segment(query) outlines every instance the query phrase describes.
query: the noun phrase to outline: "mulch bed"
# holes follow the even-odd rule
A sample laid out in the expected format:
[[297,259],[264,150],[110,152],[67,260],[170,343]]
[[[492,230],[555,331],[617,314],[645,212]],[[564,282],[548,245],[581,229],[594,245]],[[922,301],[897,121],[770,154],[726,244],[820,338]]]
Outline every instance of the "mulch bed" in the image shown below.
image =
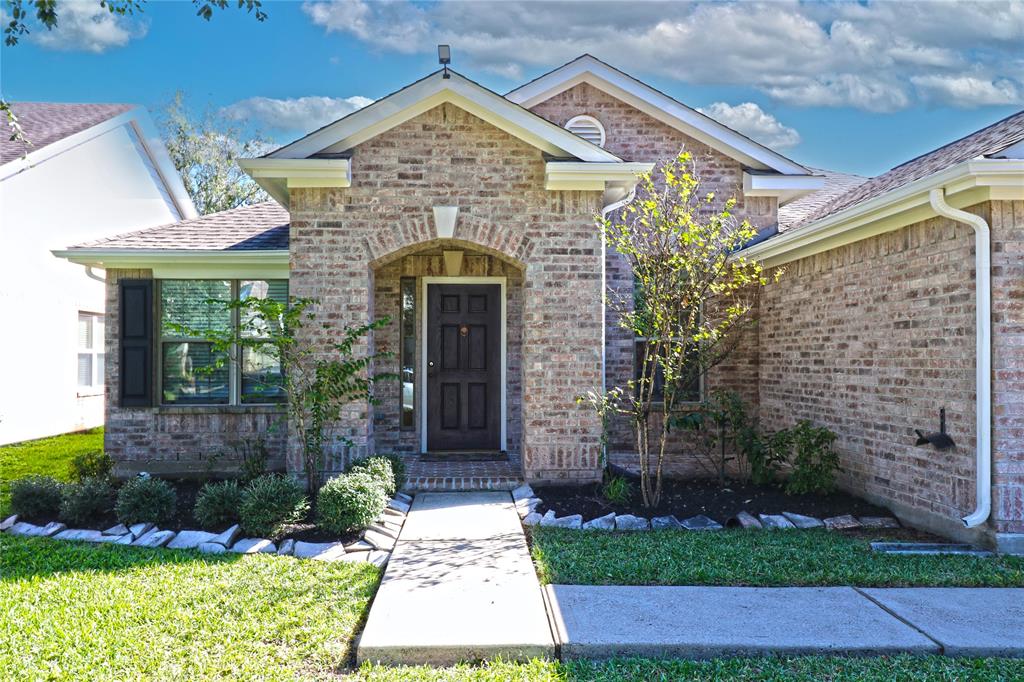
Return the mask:
[[787,495],[777,486],[761,486],[739,481],[728,481],[724,488],[715,480],[664,480],[660,504],[654,508],[642,506],[638,477],[630,479],[633,486],[633,495],[626,504],[613,504],[602,497],[599,485],[577,486],[533,486],[536,496],[543,500],[537,511],[543,513],[552,509],[558,517],[580,513],[586,521],[612,512],[647,517],[674,515],[680,520],[703,514],[723,524],[736,513],[744,510],[752,514],[778,514],[784,511],[811,516],[821,519],[846,514],[857,516],[892,516],[888,510],[841,491],[825,495]]

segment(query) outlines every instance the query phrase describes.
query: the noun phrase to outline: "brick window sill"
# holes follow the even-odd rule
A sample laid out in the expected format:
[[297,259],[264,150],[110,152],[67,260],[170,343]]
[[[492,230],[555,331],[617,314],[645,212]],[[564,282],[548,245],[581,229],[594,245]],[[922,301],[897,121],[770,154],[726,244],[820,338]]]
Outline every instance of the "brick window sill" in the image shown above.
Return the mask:
[[282,405],[265,405],[165,405],[156,407],[154,411],[158,414],[178,415],[185,414],[285,414],[286,408]]

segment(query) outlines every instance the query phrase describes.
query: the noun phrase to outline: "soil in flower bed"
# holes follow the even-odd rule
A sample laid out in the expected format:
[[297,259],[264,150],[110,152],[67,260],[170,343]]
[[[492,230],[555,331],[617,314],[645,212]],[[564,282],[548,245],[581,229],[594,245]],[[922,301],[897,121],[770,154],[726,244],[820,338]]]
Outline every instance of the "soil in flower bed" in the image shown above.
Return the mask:
[[673,515],[681,520],[698,515],[705,515],[723,524],[737,513],[744,510],[752,514],[778,514],[784,511],[815,517],[820,519],[847,514],[858,516],[892,516],[888,510],[841,491],[823,495],[812,494],[786,495],[780,487],[756,485],[739,481],[728,481],[724,487],[715,480],[664,480],[660,504],[656,507],[643,507],[638,478],[629,477],[634,493],[626,504],[614,504],[602,497],[599,485],[575,486],[533,486],[535,495],[543,500],[538,510],[541,514],[552,509],[558,517],[581,513],[585,521],[611,513],[651,517]]

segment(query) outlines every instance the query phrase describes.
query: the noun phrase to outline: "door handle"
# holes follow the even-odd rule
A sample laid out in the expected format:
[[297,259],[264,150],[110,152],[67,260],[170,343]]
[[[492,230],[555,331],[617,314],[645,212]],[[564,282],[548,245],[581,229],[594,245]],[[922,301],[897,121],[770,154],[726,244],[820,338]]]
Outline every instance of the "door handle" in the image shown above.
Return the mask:
[[434,363],[433,361],[429,361],[428,363],[428,367],[434,367]]

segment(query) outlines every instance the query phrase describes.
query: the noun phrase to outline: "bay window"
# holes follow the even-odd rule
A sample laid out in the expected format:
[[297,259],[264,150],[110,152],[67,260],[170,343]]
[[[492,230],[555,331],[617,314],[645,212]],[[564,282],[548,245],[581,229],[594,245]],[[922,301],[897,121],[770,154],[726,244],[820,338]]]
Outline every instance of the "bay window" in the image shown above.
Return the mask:
[[[270,403],[280,401],[283,397],[280,367],[276,360],[257,349],[233,347],[229,355],[218,355],[212,344],[203,337],[203,332],[238,330],[240,313],[227,307],[232,300],[243,300],[249,297],[270,298],[286,303],[288,294],[287,280],[159,280],[159,371],[161,403],[167,405],[212,405]],[[176,325],[189,329],[191,335],[182,335]]]

